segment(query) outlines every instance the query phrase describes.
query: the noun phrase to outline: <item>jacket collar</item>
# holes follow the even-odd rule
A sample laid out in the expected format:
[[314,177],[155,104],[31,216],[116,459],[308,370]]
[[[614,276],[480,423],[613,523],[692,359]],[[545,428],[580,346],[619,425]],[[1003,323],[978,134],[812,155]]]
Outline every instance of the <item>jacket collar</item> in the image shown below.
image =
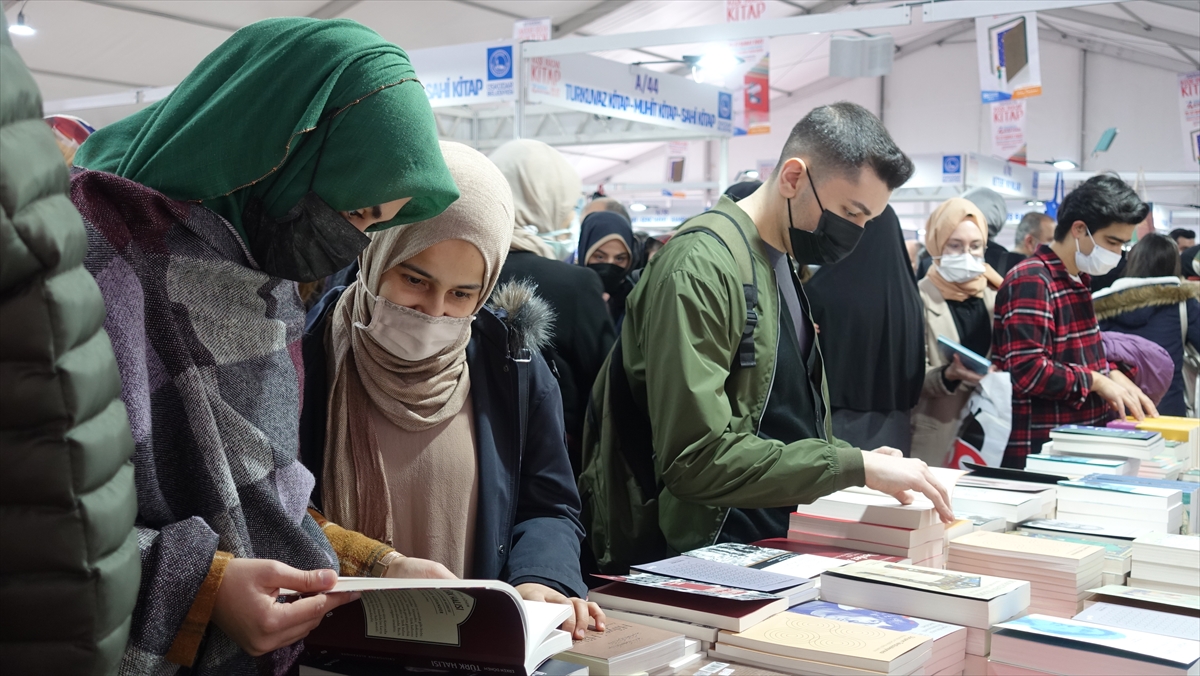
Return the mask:
[[[1031,258],[1042,261],[1047,268],[1052,279],[1075,284],[1075,280],[1071,276],[1060,257],[1047,245],[1042,244]],[[1091,276],[1086,273],[1080,272],[1078,284],[1090,290]]]

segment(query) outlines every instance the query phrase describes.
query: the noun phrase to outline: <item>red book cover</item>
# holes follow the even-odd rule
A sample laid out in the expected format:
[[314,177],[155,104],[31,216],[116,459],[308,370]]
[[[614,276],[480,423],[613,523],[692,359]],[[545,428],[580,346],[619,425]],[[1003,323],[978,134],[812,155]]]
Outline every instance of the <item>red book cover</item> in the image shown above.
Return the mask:
[[779,602],[778,598],[751,601],[728,599],[643,586],[621,582],[613,582],[593,590],[593,594],[601,594],[719,615],[734,618],[739,618],[757,611],[772,603]]
[[756,546],[771,548],[789,551],[796,553],[850,561],[854,562],[858,561],[873,560],[895,563],[903,562],[907,560],[901,557],[883,555],[836,547],[803,543],[783,538],[772,538],[752,543]]

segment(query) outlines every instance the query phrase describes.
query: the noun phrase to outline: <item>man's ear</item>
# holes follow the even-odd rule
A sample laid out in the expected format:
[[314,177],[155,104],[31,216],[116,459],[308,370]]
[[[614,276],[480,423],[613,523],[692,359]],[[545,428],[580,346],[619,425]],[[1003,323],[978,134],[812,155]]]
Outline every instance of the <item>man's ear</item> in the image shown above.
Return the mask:
[[1073,237],[1080,238],[1085,238],[1088,234],[1087,224],[1080,220],[1077,220],[1073,223],[1070,231]]
[[778,176],[778,189],[780,196],[786,199],[794,198],[800,192],[804,181],[806,181],[807,166],[805,161],[799,158],[794,157],[786,160],[780,168]]

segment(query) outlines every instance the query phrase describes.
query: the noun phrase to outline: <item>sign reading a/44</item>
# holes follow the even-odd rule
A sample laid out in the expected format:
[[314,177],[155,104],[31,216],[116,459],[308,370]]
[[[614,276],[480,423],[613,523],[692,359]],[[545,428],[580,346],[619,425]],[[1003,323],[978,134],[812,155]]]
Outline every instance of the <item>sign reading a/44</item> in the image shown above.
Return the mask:
[[653,93],[657,94],[659,91],[659,81],[657,77],[647,75],[637,74],[635,82],[635,90],[644,93]]

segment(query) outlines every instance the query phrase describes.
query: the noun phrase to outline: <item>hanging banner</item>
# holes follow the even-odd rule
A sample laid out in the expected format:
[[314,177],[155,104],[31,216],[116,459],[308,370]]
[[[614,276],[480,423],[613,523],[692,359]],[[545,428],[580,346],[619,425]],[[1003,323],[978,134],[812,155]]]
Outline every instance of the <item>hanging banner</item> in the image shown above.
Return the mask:
[[1040,58],[1036,13],[1030,12],[1024,14],[1000,15],[976,18],[976,33],[982,103],[986,103],[1041,95]]
[[551,39],[552,35],[552,21],[551,17],[542,17],[538,18],[514,21],[513,32],[513,39],[515,42],[538,41],[547,41]]
[[1022,165],[1027,164],[1025,131],[1026,127],[1026,102],[1022,99],[1008,101],[1001,101],[990,104],[992,122],[991,127],[991,155]]
[[[733,118],[734,135],[765,134],[770,132],[769,40],[764,38],[730,42],[731,53],[742,61],[726,79],[725,85],[741,94],[734,98]],[[766,0],[725,0],[727,22],[754,20],[766,18]]]
[[1178,74],[1178,82],[1179,100],[1182,129],[1185,138],[1188,158],[1192,163],[1200,164],[1200,71],[1195,71],[1188,73]]
[[574,54],[540,60],[532,59],[528,102],[549,104],[557,107],[713,135],[732,135],[733,92],[713,85],[697,83],[682,77],[586,54]]
[[517,66],[515,62],[512,43],[484,42],[408,51],[409,58],[425,89],[430,104],[433,108],[489,102],[512,101],[516,99]]

